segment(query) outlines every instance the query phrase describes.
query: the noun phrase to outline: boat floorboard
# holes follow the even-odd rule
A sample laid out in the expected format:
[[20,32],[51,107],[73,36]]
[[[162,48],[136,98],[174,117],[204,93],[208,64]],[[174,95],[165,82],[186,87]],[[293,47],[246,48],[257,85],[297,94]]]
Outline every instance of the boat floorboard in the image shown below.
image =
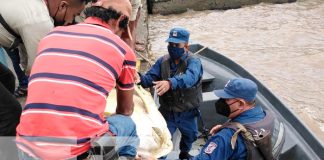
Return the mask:
[[[179,147],[181,136],[181,134],[178,129],[173,136],[173,149],[168,155],[166,159],[169,160],[177,160],[180,152]],[[200,150],[205,143],[204,139],[202,138],[198,138],[193,144],[191,151],[189,153],[194,156],[199,154]],[[199,131],[199,135],[201,134]]]

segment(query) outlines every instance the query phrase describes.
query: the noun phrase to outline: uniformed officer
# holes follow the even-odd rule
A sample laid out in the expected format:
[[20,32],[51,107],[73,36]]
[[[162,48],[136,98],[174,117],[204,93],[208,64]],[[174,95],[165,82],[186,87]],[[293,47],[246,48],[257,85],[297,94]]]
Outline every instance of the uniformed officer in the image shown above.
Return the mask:
[[203,71],[201,63],[199,59],[189,53],[189,47],[188,43],[190,34],[185,28],[172,28],[169,34],[169,38],[165,41],[168,42],[168,50],[169,54],[160,57],[148,72],[144,75],[140,76],[141,84],[144,87],[150,87],[154,85],[158,95],[159,95],[160,108],[159,109],[166,121],[168,128],[172,135],[176,130],[178,128],[182,134],[180,144],[180,150],[179,159],[189,159],[193,157],[188,153],[191,150],[192,144],[197,138],[198,133],[197,120],[197,109],[202,99],[201,80]]
[[215,90],[214,92],[220,99],[215,104],[217,113],[229,118],[230,120],[221,126],[219,125],[216,126],[210,131],[215,134],[210,138],[201,150],[200,154],[195,157],[196,160],[212,160],[219,159],[223,160],[232,159],[277,159],[281,151],[284,141],[283,134],[278,134],[284,132],[283,123],[269,111],[265,111],[258,105],[256,105],[255,100],[257,92],[257,85],[251,80],[243,78],[235,78],[228,81],[224,88],[220,90]]

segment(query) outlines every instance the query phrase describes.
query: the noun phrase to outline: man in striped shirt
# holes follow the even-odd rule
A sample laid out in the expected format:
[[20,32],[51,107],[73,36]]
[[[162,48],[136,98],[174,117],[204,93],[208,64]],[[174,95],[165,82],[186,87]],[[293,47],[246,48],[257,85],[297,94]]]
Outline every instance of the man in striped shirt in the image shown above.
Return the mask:
[[[125,136],[131,139],[118,150],[120,156],[135,157],[138,141],[134,122],[129,117],[133,111],[133,94],[135,67],[135,55],[131,48],[120,38],[127,30],[131,7],[129,0],[101,0],[85,11],[86,17],[85,22],[76,25],[57,27],[41,40],[38,49],[38,54],[33,66],[30,77],[29,88],[26,104],[23,110],[20,123],[17,128],[17,144],[21,159],[65,159],[79,157],[89,150],[91,140],[108,132],[119,137]],[[107,118],[103,117],[106,104],[106,99],[110,91],[116,86],[117,93],[117,102],[116,115]]]

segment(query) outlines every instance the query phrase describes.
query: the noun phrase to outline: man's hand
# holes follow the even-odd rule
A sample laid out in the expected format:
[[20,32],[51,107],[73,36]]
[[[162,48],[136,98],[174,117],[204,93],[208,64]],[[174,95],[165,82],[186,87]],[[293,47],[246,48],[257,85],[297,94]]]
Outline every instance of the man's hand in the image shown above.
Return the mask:
[[217,125],[215,126],[211,129],[209,134],[214,135],[215,134],[221,129],[222,125]]
[[155,84],[155,88],[158,95],[161,96],[168,91],[171,87],[171,82],[169,81],[163,80],[165,81],[156,81],[152,83]]

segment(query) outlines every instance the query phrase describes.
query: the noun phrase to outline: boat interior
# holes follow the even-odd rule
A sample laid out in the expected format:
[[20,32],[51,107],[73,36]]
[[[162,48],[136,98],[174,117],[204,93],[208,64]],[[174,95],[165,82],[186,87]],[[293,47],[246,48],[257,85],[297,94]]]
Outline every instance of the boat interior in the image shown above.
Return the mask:
[[[190,51],[199,57],[202,63],[204,71],[202,80],[203,100],[200,106],[202,120],[198,121],[200,131],[203,131],[204,126],[208,129],[212,128],[216,124],[221,124],[228,120],[227,118],[216,113],[216,110],[213,103],[219,98],[214,95],[213,90],[218,89],[222,89],[229,79],[236,77],[241,77],[248,78],[257,83],[259,89],[257,95],[256,103],[265,109],[274,112],[284,123],[285,131],[285,142],[280,158],[284,160],[301,159],[305,160],[324,159],[324,150],[323,145],[315,136],[290,109],[279,100],[276,96],[254,77],[242,67],[225,56],[199,44],[190,45]],[[174,143],[179,143],[180,135],[173,136]],[[176,159],[176,157],[172,158],[169,155],[167,159]],[[177,151],[177,144],[173,150]],[[203,121],[204,125],[201,125]]]

